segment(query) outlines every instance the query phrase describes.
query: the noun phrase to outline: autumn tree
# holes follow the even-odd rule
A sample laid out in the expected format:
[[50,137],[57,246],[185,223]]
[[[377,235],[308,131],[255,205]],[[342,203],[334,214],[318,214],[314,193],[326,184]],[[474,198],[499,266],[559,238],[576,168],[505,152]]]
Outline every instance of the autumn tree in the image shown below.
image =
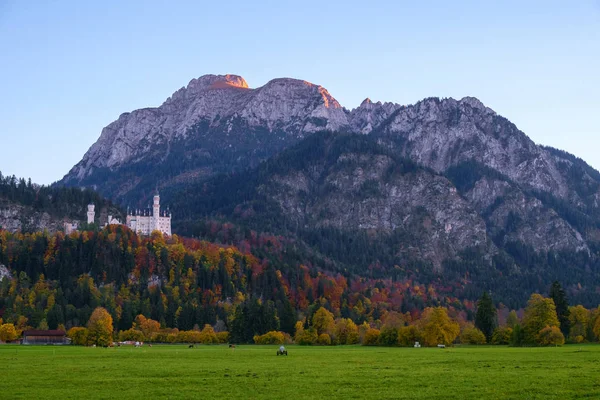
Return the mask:
[[449,318],[446,308],[442,307],[436,307],[434,308],[427,308],[423,313],[420,323],[422,326],[422,330],[421,330],[424,343],[427,346],[435,346],[439,344],[450,345],[460,333],[460,326]]
[[532,294],[528,303],[523,320],[523,324],[524,338],[525,342],[530,344],[539,343],[540,339],[539,335],[542,329],[554,326],[559,328],[559,321],[556,313],[556,309],[553,300],[549,298],[545,298],[539,294]]
[[471,324],[468,324],[463,330],[460,336],[461,343],[466,344],[486,344],[486,338],[483,332],[479,329],[475,327]]
[[490,342],[493,332],[497,325],[496,318],[497,312],[492,299],[488,292],[484,292],[481,297],[477,303],[477,309],[475,319],[475,327],[479,329],[484,334],[487,341]]
[[506,326],[508,327],[500,327],[496,328],[492,336],[491,343],[497,345],[506,345],[510,343],[511,337],[513,332],[513,328]]
[[88,331],[86,328],[80,327],[73,327],[67,331],[67,337],[71,339],[71,343],[75,345],[80,345],[84,346],[88,344],[87,338],[88,336]]
[[569,326],[570,324],[569,338],[572,342],[579,343],[583,342],[587,336],[586,332],[590,319],[590,311],[581,305],[576,306],[569,308]]
[[312,318],[312,327],[316,329],[318,334],[328,333],[332,331],[334,326],[334,317],[332,313],[323,307],[320,307],[314,314]]
[[538,344],[545,346],[556,346],[563,345],[565,341],[564,336],[560,330],[557,326],[547,326],[541,330],[538,335]]
[[570,324],[569,317],[569,305],[567,297],[562,287],[558,281],[554,281],[550,289],[549,297],[554,301],[556,312],[559,322],[561,331],[565,337],[569,335]]
[[87,324],[88,332],[88,340],[90,344],[94,344],[98,346],[106,346],[110,345],[112,341],[113,325],[113,321],[112,317],[104,307],[97,307],[93,312]]
[[11,342],[17,339],[18,335],[14,325],[10,323],[5,323],[7,324],[2,324],[0,327],[0,341],[7,342]]
[[512,329],[514,329],[515,325],[519,324],[519,319],[515,310],[511,310],[506,320],[506,326]]
[[341,319],[336,320],[334,330],[334,335],[336,343],[341,344],[355,344],[359,342],[358,328],[354,322],[350,319],[341,318]]
[[415,342],[421,341],[421,334],[417,327],[413,325],[402,327],[398,329],[398,345],[406,347],[410,347],[414,346]]

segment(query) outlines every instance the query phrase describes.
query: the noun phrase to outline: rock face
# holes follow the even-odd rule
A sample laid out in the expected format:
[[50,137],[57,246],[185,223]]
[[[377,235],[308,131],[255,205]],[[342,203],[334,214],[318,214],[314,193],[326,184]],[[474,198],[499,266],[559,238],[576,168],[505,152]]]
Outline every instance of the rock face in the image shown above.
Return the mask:
[[[296,155],[284,151],[326,132],[363,135],[365,149],[348,148],[327,165],[321,160],[312,165],[273,175],[267,170],[254,194],[273,200],[285,219],[308,229],[354,230],[400,236],[398,254],[412,253],[439,266],[469,249],[476,248],[492,256],[518,243],[537,252],[566,251],[591,255],[600,237],[600,174],[580,159],[558,150],[538,146],[514,125],[471,96],[460,100],[430,98],[408,106],[366,100],[355,110],[345,110],[325,88],[297,79],[275,79],[260,88],[251,89],[243,78],[235,75],[206,75],[192,81],[176,92],[159,107],[138,110],[124,114],[103,130],[99,139],[61,182],[68,185],[90,186],[122,203],[144,205],[157,186],[184,209],[206,192],[201,186],[220,173],[237,174],[279,154],[277,165],[293,162],[282,158]],[[389,172],[399,162],[395,156],[416,164],[415,170],[389,179]],[[178,196],[179,190],[197,186],[197,191]],[[328,140],[321,146],[336,146],[339,142]],[[202,218],[190,211],[184,218]],[[302,157],[322,150],[315,147]]]
[[65,183],[76,184],[92,176],[97,170],[105,168],[115,170],[129,163],[134,163],[144,159],[146,155],[154,152],[159,147],[158,153],[164,158],[168,155],[169,145],[192,135],[199,124],[205,130],[213,130],[219,135],[233,130],[234,125],[242,125],[246,130],[266,129],[270,132],[276,131],[294,139],[302,138],[305,134],[324,129],[337,130],[349,125],[346,115],[340,104],[322,87],[297,79],[276,79],[257,89],[249,89],[244,78],[234,75],[206,75],[190,81],[188,86],[177,91],[158,108],[148,108],[122,114],[119,119],[103,129],[99,139],[64,179]]
[[54,232],[63,228],[62,221],[45,212],[36,211],[29,207],[24,206],[20,204],[10,203],[0,199],[0,227],[5,230],[12,232],[23,231],[42,231],[46,230],[50,232]]

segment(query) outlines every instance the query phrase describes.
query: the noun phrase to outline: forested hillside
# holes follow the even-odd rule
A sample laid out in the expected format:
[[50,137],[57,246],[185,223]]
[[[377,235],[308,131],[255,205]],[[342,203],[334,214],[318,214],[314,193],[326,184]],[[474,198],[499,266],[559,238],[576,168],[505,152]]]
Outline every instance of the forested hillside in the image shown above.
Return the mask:
[[32,183],[30,179],[18,178],[14,176],[4,176],[0,171],[0,228],[13,231],[32,232],[43,230],[55,231],[61,229],[63,220],[74,221],[72,220],[86,221],[87,204],[94,203],[97,211],[117,216],[122,215],[119,207],[92,190],[72,187],[36,185]]
[[[165,195],[175,211],[175,230],[182,234],[239,245],[240,234],[217,235],[211,231],[211,221],[219,221],[233,231],[253,230],[285,237],[283,257],[290,264],[310,263],[326,270],[381,279],[418,277],[421,282],[432,283],[438,280],[455,287],[453,294],[462,299],[475,300],[483,290],[491,290],[499,301],[516,306],[523,303],[531,292],[542,292],[554,279],[563,282],[572,298],[590,306],[600,301],[596,288],[600,283],[600,268],[595,240],[583,241],[572,227],[580,227],[582,232],[593,232],[595,221],[551,194],[524,188],[498,172],[474,162],[461,164],[444,174],[437,173],[400,156],[363,135],[323,133],[314,135],[256,168],[243,173],[221,176]],[[499,185],[504,194],[496,193],[497,198],[478,197],[475,185],[484,181]]]
[[[124,226],[111,226],[98,232],[76,232],[70,235],[41,233],[25,234],[0,231],[0,263],[10,268],[13,279],[4,279],[0,285],[0,314],[3,319],[19,326],[47,326],[54,329],[61,323],[67,328],[86,324],[95,307],[103,305],[112,315],[116,329],[129,330],[137,314],[141,314],[160,322],[163,326],[188,330],[197,325],[224,323],[227,327],[236,308],[249,323],[248,335],[261,334],[275,329],[293,334],[296,321],[311,314],[322,306],[345,318],[351,318],[357,323],[379,319],[382,313],[392,310],[419,314],[426,305],[449,305],[455,313],[473,311],[473,302],[461,301],[452,294],[461,284],[447,285],[440,280],[426,285],[415,279],[374,279],[326,272],[313,265],[290,264],[285,261],[286,246],[279,237],[258,235],[250,230],[240,242],[240,247],[216,245],[208,242],[177,237],[165,238],[156,234],[148,238],[141,238]],[[218,234],[224,228],[214,224],[213,231]],[[252,256],[250,249],[264,256]]]

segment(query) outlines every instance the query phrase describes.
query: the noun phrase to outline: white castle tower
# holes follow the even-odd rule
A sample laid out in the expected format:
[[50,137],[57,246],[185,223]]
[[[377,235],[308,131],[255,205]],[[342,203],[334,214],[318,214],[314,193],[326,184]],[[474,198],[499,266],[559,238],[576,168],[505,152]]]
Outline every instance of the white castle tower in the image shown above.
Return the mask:
[[160,227],[160,197],[158,193],[158,192],[154,195],[153,200],[153,216],[152,220],[153,230],[161,230]]
[[95,217],[95,206],[94,204],[90,204],[88,205],[87,218],[87,223],[90,224],[94,223]]

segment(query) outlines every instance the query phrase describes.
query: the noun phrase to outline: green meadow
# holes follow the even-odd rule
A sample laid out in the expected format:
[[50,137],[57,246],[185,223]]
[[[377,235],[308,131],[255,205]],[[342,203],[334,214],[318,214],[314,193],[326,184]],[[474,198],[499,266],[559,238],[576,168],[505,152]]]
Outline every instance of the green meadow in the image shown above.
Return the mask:
[[233,351],[226,346],[201,346],[191,349],[186,346],[169,345],[137,348],[128,347],[104,348],[0,345],[0,399],[90,399],[141,398],[149,400],[157,398],[236,399],[402,399],[563,399],[600,398],[600,345],[574,345],[552,348],[466,347],[445,348],[391,348],[354,346],[322,347],[288,346],[289,356],[276,356],[277,346],[239,346]]

